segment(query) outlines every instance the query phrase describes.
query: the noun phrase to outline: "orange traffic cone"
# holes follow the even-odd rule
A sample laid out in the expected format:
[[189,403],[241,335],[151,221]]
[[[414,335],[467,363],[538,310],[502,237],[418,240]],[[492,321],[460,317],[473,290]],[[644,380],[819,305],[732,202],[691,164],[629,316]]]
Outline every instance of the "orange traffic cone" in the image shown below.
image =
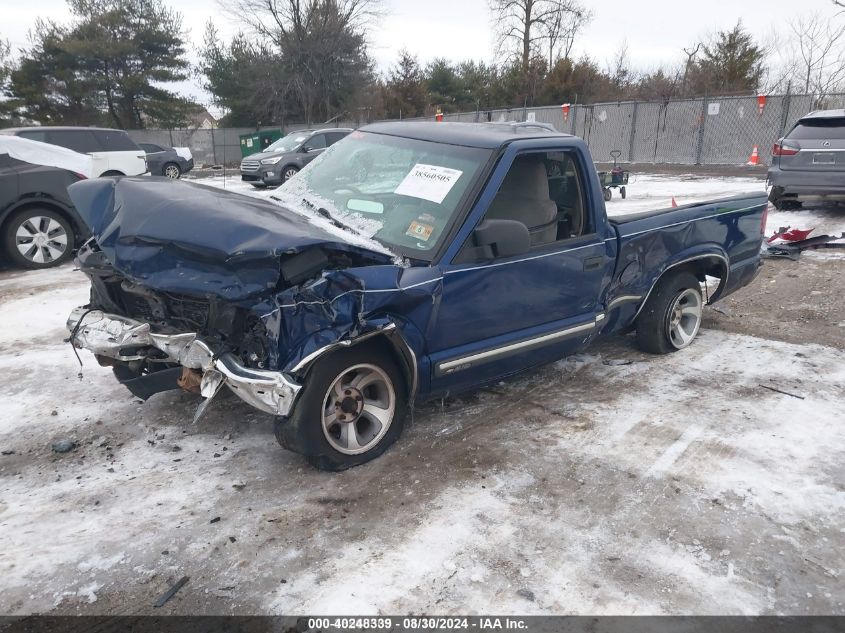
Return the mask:
[[674,197],[674,195],[671,199],[671,207],[673,208],[677,208],[678,206],[678,205]]
[[759,157],[758,146],[754,145],[749,161],[748,160],[747,165],[752,166],[760,165],[759,161]]

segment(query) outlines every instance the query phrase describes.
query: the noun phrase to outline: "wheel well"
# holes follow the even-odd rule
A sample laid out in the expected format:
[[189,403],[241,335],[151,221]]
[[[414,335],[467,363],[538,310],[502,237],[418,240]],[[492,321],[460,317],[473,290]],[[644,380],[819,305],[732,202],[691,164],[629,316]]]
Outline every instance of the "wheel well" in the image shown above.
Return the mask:
[[40,208],[52,211],[62,216],[70,225],[74,233],[74,237],[78,240],[80,236],[80,229],[69,212],[61,206],[49,201],[39,200],[31,200],[18,205],[11,209],[0,221],[0,234],[6,230],[6,227],[11,218],[16,215],[21,211],[32,208]]
[[117,170],[106,170],[108,171],[104,172],[100,175],[101,177],[110,176],[125,176],[125,174],[124,173]]
[[727,280],[728,272],[727,263],[722,257],[714,255],[706,255],[699,258],[668,268],[663,272],[655,283],[667,274],[683,271],[689,272],[693,274],[703,283],[707,276],[720,279],[720,283],[717,289],[710,298],[710,303],[717,299],[723,288]]
[[[413,402],[418,386],[417,366],[415,354],[405,342],[403,337],[395,327],[390,327],[361,337],[359,340],[354,340],[345,344],[332,344],[323,349],[325,354],[331,354],[334,350],[363,345],[371,345],[379,347],[391,355],[402,372],[405,386],[409,402]],[[312,359],[303,367],[294,367],[294,372],[303,380],[307,380],[308,375],[323,354]]]

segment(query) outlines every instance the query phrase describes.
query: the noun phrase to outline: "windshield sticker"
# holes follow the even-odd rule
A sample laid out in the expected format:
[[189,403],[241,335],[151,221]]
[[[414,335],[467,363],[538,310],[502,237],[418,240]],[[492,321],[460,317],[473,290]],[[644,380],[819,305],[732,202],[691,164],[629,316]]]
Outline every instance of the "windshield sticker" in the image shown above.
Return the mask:
[[433,225],[426,224],[416,221],[412,221],[408,229],[405,234],[408,236],[416,238],[421,240],[426,241],[430,238],[434,229]]
[[397,194],[428,200],[437,204],[441,203],[462,174],[462,171],[440,166],[417,163],[393,192]]

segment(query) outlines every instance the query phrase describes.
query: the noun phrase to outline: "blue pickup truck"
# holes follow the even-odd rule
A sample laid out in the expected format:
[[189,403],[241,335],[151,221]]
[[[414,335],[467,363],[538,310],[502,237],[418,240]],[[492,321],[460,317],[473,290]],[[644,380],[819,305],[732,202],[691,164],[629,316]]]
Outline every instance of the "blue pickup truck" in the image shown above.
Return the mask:
[[[400,435],[414,401],[468,390],[578,350],[602,335],[634,329],[641,348],[659,354],[685,349],[698,334],[704,301],[713,302],[750,283],[758,271],[767,200],[763,193],[608,219],[593,161],[583,140],[536,124],[405,123],[372,124],[349,134],[266,200],[184,182],[133,178],[88,180],[71,186],[69,194],[93,233],[77,254],[78,265],[91,280],[91,303],[74,310],[67,322],[73,345],[92,351],[135,396],[143,397],[178,387],[201,396],[197,418],[224,386],[257,409],[275,415],[275,435],[283,446],[303,454],[317,468],[339,470],[368,461],[382,453]],[[701,291],[706,276],[719,281],[709,298]]]

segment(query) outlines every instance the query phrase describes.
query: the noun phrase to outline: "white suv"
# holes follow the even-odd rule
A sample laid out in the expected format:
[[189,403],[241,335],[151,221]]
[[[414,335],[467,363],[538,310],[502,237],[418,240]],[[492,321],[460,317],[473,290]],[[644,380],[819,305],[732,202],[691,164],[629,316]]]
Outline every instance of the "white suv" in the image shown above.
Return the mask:
[[92,157],[94,176],[140,175],[147,172],[146,155],[128,135],[125,131],[105,128],[83,127],[58,127],[42,126],[40,127],[14,128],[2,130],[1,134],[9,134],[36,141],[57,145]]

